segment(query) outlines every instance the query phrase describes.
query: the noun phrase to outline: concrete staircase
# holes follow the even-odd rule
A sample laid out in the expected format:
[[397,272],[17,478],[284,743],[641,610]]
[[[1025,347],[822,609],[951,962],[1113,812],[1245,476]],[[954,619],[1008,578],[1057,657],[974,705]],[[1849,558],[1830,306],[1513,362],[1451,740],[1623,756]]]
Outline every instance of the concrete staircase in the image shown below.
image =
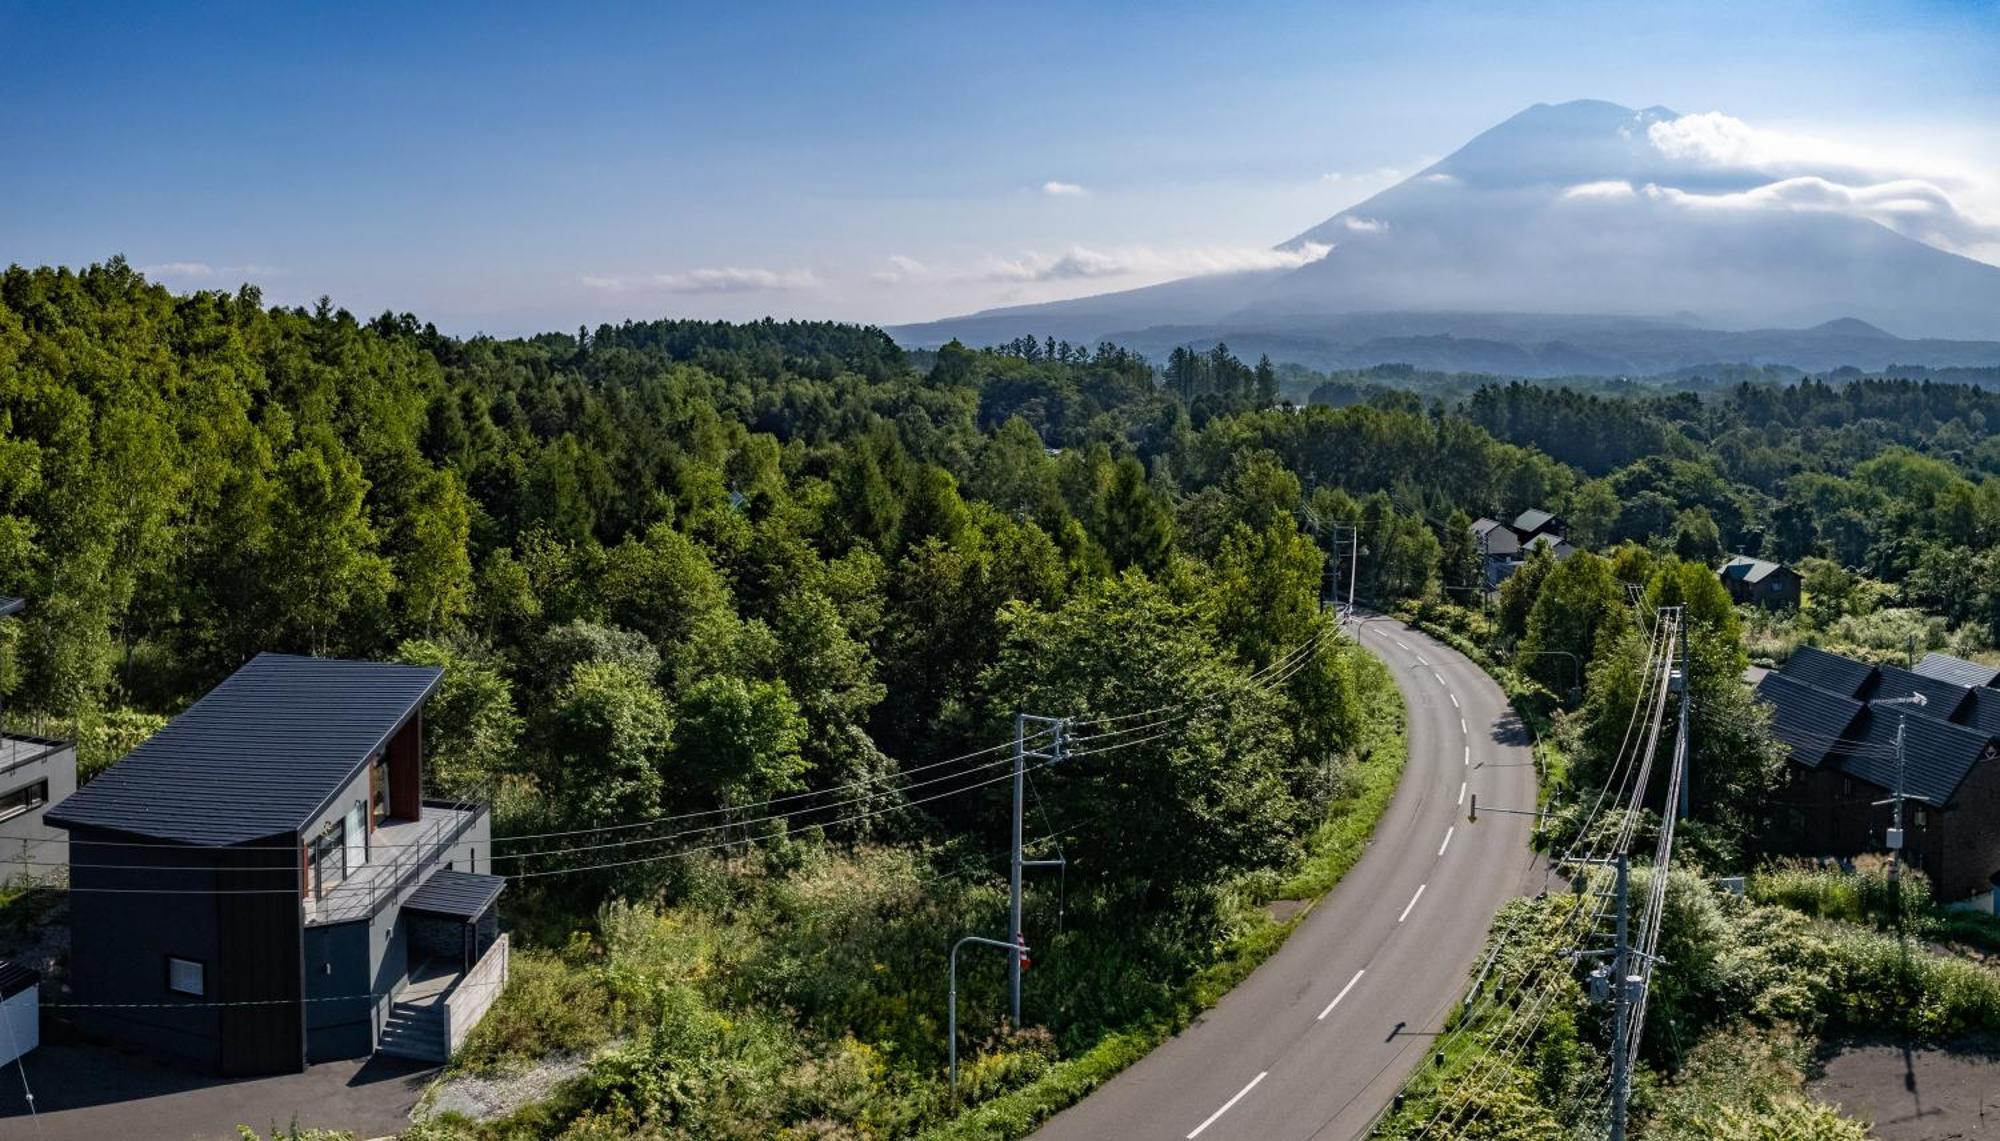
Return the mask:
[[393,1002],[379,1041],[378,1052],[414,1060],[442,1063],[448,1060],[449,1053],[446,1042],[441,1007],[434,1000],[425,1002]]

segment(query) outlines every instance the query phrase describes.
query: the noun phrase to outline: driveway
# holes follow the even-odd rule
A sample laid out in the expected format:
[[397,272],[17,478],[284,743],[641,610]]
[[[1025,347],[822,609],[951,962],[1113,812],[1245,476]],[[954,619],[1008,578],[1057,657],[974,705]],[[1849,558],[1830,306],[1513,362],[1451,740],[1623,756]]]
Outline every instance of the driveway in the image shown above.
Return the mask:
[[409,1125],[409,1113],[438,1067],[388,1058],[322,1063],[302,1073],[260,1078],[226,1079],[178,1068],[102,1046],[77,1041],[61,1027],[43,1023],[43,1044],[24,1058],[26,1080],[39,1111],[39,1134],[31,1124],[22,1086],[23,1073],[11,1064],[0,1070],[0,1138],[45,1141],[106,1141],[111,1138],[167,1141],[237,1141],[236,1126],[248,1125],[265,1135],[274,1124],[350,1130],[363,1139],[395,1134]]

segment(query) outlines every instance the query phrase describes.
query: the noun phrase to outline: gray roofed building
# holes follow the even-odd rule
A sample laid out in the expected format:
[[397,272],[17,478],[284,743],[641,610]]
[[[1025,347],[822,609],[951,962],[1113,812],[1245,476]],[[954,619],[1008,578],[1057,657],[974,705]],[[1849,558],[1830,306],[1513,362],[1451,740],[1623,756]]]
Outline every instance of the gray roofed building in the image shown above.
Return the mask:
[[1795,649],[1779,671],[1784,676],[1851,699],[1860,697],[1865,689],[1874,679],[1875,668],[1868,663],[1856,661],[1803,644]]
[[48,813],[47,822],[62,827],[85,826],[198,845],[227,846],[302,829],[318,815],[332,796],[415,714],[443,677],[437,668],[264,653],[257,656],[136,749]]
[[1841,748],[1840,770],[1890,791],[1898,787],[1899,768],[1896,756],[1896,736],[1899,723],[1903,724],[1905,736],[1900,780],[1903,790],[1937,807],[1951,803],[1975,765],[1992,757],[1993,736],[1923,714],[1902,714],[1894,708],[1872,707],[1855,740]]
[[11,616],[21,611],[25,604],[23,599],[16,597],[6,597],[0,596],[0,617]]
[[1482,549],[1482,553],[1490,557],[1509,556],[1517,554],[1521,549],[1520,538],[1505,524],[1489,518],[1481,518],[1472,525],[1472,530]]
[[1757,695],[1770,705],[1773,734],[1788,746],[1793,760],[1810,768],[1818,768],[1861,719],[1864,707],[1857,699],[1822,689],[1782,672],[1773,672],[1765,675],[1756,688]]
[[1884,701],[1919,696],[1924,698],[1923,712],[1930,717],[1945,720],[1956,720],[1959,712],[1969,701],[1971,692],[1967,687],[1925,676],[1895,666],[1882,666],[1877,669],[1874,682],[1864,695],[1869,701]]
[[1524,540],[1537,534],[1554,532],[1559,534],[1562,530],[1560,518],[1553,513],[1538,509],[1531,509],[1521,512],[1513,521],[1511,526]]
[[1978,686],[1993,687],[2000,681],[2000,668],[1984,665],[1939,652],[1930,652],[1912,668],[1915,673],[1963,686],[1974,687]]

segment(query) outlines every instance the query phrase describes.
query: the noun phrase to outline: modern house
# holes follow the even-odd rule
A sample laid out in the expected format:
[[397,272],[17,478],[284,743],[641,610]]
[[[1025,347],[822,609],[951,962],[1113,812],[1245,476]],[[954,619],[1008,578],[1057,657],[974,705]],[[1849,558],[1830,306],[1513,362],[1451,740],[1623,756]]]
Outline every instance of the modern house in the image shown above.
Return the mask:
[[1802,575],[1781,563],[1740,555],[1731,558],[1718,568],[1718,576],[1734,602],[1740,605],[1753,605],[1768,609],[1798,609],[1802,599]]
[[[1937,898],[1956,901],[1991,889],[2000,873],[2000,687],[1963,684],[1929,674],[1863,662],[1802,646],[1757,685],[1758,696],[1771,707],[1772,732],[1788,749],[1792,766],[1765,848],[1774,852],[1842,858],[1886,850],[1893,821],[1892,794],[1905,793],[1903,858],[1929,875]],[[1924,705],[1880,703],[1915,695],[1925,697]]]
[[504,880],[490,874],[490,819],[483,806],[424,799],[421,710],[442,676],[431,667],[260,654],[107,771],[49,811],[47,821],[70,832],[72,961],[67,1001],[80,1005],[87,1029],[118,1042],[234,1076],[297,1071],[311,1063],[385,1052],[442,1061],[497,996],[506,973],[507,942],[497,931],[495,904]]
[[[67,834],[44,823],[47,807],[74,791],[76,784],[75,746],[68,742],[0,730],[0,884],[59,878],[67,862]],[[0,598],[0,618],[12,617],[23,609],[22,599]]]
[[1482,517],[1471,525],[1473,541],[1481,553],[1487,590],[1495,589],[1513,573],[1536,547],[1547,547],[1557,559],[1567,559],[1575,550],[1563,540],[1565,524],[1559,516],[1540,510],[1529,510],[1521,513],[1510,523]]

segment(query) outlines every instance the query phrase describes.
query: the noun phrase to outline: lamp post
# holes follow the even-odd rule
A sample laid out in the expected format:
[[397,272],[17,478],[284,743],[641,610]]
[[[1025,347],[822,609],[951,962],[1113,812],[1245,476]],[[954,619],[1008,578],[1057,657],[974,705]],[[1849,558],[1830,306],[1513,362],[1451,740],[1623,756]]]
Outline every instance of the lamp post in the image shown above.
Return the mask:
[[957,1042],[956,961],[959,950],[968,943],[990,946],[1009,951],[1015,956],[1013,964],[1017,967],[1028,951],[1025,942],[1017,935],[1015,943],[978,936],[966,936],[957,941],[953,946],[949,956],[948,993],[949,1076],[950,1086],[955,1096],[957,1076]]
[[1562,656],[1570,659],[1572,670],[1572,684],[1570,688],[1573,696],[1580,696],[1582,666],[1580,656],[1568,651],[1548,651],[1517,651],[1514,655],[1515,659],[1538,656]]

